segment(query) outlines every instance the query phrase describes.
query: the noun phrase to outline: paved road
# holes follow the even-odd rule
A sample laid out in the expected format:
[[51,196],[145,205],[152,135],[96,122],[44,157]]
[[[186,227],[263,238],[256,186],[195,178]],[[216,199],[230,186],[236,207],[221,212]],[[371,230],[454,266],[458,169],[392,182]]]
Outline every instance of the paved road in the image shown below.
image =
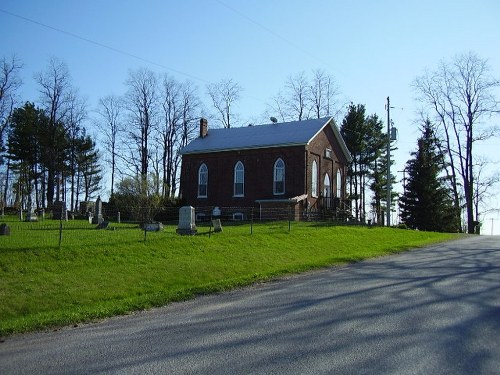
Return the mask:
[[327,374],[500,374],[500,237],[483,236],[471,238],[343,267],[319,271],[218,295],[206,296],[146,312],[53,332],[23,335],[9,338],[0,345],[0,373],[5,374],[240,374]]

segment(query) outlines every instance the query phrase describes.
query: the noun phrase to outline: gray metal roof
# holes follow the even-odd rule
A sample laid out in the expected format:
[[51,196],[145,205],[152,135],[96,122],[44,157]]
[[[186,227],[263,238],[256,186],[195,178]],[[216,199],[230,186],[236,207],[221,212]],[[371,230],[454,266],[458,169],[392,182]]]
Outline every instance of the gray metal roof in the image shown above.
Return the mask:
[[203,138],[199,137],[190,142],[188,145],[181,149],[181,154],[193,154],[219,152],[224,151],[288,146],[301,145],[306,145],[326,126],[330,124],[338,141],[347,158],[350,162],[350,155],[340,134],[336,125],[331,117],[326,118],[314,119],[281,123],[274,123],[262,125],[255,125],[235,128],[209,129],[207,135]]

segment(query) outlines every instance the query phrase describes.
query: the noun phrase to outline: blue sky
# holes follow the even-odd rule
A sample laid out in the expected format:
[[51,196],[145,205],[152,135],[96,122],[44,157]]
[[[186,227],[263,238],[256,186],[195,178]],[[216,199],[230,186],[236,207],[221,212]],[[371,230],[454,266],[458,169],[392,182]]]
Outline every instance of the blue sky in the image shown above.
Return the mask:
[[[489,62],[494,76],[500,78],[500,26],[500,4],[499,0],[383,1],[215,0],[154,1],[104,0],[71,1],[55,0],[39,1],[3,0],[0,6],[0,56],[8,57],[14,54],[23,62],[21,95],[23,100],[38,101],[38,95],[32,74],[44,70],[51,55],[66,61],[72,77],[72,83],[88,101],[90,108],[94,108],[100,98],[110,94],[123,94],[128,71],[144,66],[158,72],[167,72],[180,80],[191,79],[204,95],[207,83],[229,78],[239,83],[244,89],[235,109],[240,115],[241,124],[266,122],[266,103],[284,87],[287,77],[303,71],[309,73],[314,69],[323,69],[335,78],[341,91],[343,101],[365,104],[368,114],[375,113],[386,120],[385,103],[388,95],[394,108],[390,114],[399,131],[395,171],[401,170],[414,149],[419,134],[412,81],[426,69],[433,69],[442,60],[450,60],[457,54],[472,51]],[[498,166],[498,137],[481,147],[481,152]],[[490,234],[492,223],[495,233],[500,233],[500,215],[496,212],[484,217],[483,232]],[[63,31],[58,31],[24,19],[20,16]],[[500,202],[493,201],[491,207],[500,208]]]

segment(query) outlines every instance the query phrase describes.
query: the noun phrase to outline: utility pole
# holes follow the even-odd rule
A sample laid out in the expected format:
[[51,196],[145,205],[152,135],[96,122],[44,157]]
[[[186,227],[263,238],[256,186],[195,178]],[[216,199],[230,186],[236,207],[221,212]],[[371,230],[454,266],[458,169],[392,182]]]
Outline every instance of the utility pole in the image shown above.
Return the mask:
[[388,95],[387,100],[387,208],[386,212],[387,217],[386,221],[387,223],[387,227],[391,227],[391,183],[390,162],[391,164],[390,155],[391,142],[390,125],[390,100]]

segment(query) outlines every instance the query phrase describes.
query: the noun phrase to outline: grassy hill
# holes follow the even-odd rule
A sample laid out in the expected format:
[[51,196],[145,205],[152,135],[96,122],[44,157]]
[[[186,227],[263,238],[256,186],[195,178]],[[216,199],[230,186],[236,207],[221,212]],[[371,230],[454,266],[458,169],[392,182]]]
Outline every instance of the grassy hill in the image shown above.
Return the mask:
[[148,232],[145,242],[145,234],[134,225],[118,224],[107,230],[97,230],[85,221],[70,221],[63,224],[62,241],[59,248],[59,221],[47,221],[39,223],[8,222],[12,233],[8,236],[0,236],[0,335],[4,335],[78,323],[153,307],[189,298],[199,294],[230,289],[286,274],[357,261],[400,251],[456,237],[455,235],[384,228],[344,226],[328,226],[312,223],[292,223],[290,229],[288,222],[232,226],[224,226],[222,233],[208,235],[209,227],[201,228],[197,236],[180,236],[175,233],[176,226],[166,226],[163,232]]

